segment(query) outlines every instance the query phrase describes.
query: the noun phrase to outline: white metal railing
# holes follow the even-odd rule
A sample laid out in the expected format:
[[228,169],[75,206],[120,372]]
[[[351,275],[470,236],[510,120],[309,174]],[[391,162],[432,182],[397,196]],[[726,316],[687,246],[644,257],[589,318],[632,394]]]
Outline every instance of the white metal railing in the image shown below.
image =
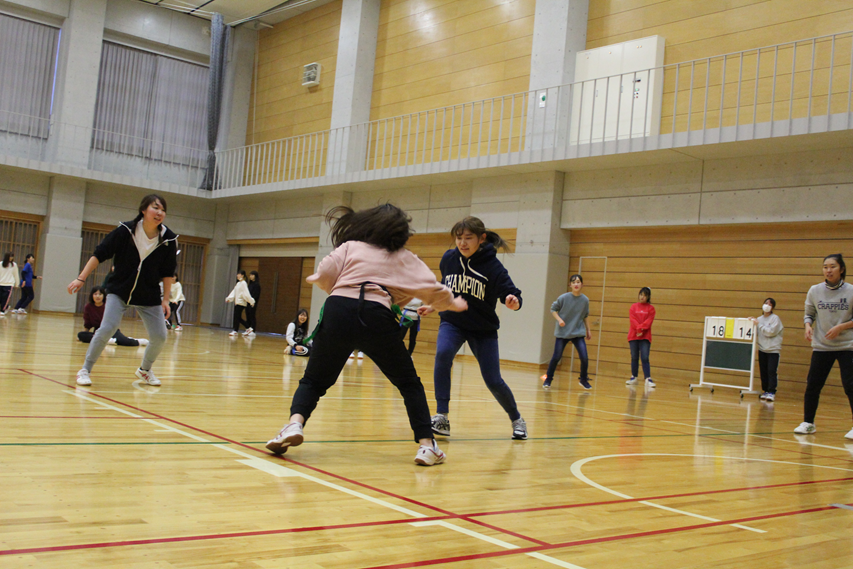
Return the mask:
[[298,181],[331,175],[468,161],[457,167],[483,167],[497,164],[484,159],[497,156],[513,160],[555,160],[581,155],[578,148],[589,148],[590,144],[658,136],[657,148],[720,142],[724,129],[734,129],[725,140],[793,134],[792,125],[798,119],[807,119],[806,132],[851,128],[851,96],[853,85],[853,31],[663,66],[658,68],[477,101],[217,152],[217,188]]
[[44,162],[55,162],[101,172],[137,177],[192,187],[199,187],[204,177],[208,153],[207,149],[200,149],[78,125],[54,122],[49,119],[0,110],[0,154]]

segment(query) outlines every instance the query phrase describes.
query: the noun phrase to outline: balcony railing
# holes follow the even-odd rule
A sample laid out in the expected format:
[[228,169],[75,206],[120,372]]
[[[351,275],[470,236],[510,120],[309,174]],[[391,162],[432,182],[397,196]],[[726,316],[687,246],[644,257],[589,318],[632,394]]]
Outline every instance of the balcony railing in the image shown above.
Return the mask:
[[46,118],[36,117],[0,110],[0,154],[35,161],[67,165],[95,171],[139,178],[197,188],[201,185],[207,164],[207,150],[189,147],[77,125],[53,122]]
[[565,159],[593,155],[846,129],[853,127],[851,104],[853,82],[853,32],[846,32],[550,88],[477,101],[346,127],[217,152],[217,188],[232,188],[251,185],[293,183],[307,186],[325,176],[327,181],[417,174],[518,163]]

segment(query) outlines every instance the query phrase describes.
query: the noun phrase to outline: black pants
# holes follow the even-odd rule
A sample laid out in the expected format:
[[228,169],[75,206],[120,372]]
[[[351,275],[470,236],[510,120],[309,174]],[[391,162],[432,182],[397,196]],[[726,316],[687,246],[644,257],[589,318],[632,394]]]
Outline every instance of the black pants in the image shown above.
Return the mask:
[[248,322],[243,319],[243,311],[248,307],[235,304],[234,308],[233,317],[233,329],[235,332],[238,331],[241,324],[248,329],[249,325]]
[[777,390],[777,371],[780,358],[780,353],[775,353],[763,352],[759,350],[758,355],[759,368],[762,387],[762,391],[768,393],[775,394]]
[[180,311],[184,305],[184,301],[180,301],[177,303],[170,303],[170,318],[166,321],[170,323],[173,319],[175,322],[175,326],[182,326]]
[[34,298],[34,290],[32,286],[23,286],[21,296],[18,302],[15,307],[16,310],[21,309],[25,309]]
[[401,327],[401,339],[405,339],[407,331],[409,334],[409,339],[408,354],[411,356],[413,352],[416,345],[416,340],[419,330],[419,321],[414,323],[409,327]]
[[841,377],[842,385],[847,396],[853,415],[853,351],[845,351],[823,352],[813,351],[807,379],[807,383],[804,400],[804,422],[813,423],[819,403],[820,393],[836,360],[838,361]]
[[307,421],[320,399],[336,381],[354,349],[363,351],[402,394],[415,441],[432,438],[429,409],[423,386],[400,336],[399,325],[392,311],[377,302],[365,301],[359,316],[359,300],[335,296],[330,296],[324,305],[322,321],[316,334],[304,375],[294,396],[290,410],[291,414],[301,414]]
[[[120,346],[134,347],[139,346],[138,340],[127,337],[120,332],[118,329],[113,336],[116,340],[116,344]],[[78,339],[84,343],[90,343],[94,335],[94,332],[83,331],[78,333]]]
[[247,325],[254,330],[257,325],[256,318],[257,304],[254,306],[246,306],[246,313]]
[[11,296],[11,286],[0,286],[0,312],[5,312],[8,307],[7,305]]

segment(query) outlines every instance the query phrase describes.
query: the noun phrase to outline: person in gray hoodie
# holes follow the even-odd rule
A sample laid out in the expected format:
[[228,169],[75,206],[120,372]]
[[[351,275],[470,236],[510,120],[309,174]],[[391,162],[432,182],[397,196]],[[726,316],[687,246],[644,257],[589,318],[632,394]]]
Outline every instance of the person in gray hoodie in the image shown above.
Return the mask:
[[753,317],[748,318],[757,325],[758,360],[762,387],[762,392],[759,399],[771,402],[774,401],[777,388],[777,373],[783,338],[783,326],[780,318],[774,312],[777,302],[769,297],[764,300],[762,308],[763,314],[757,318]]
[[[798,434],[813,434],[816,430],[814,421],[819,401],[820,393],[835,362],[838,361],[842,384],[853,414],[853,310],[850,305],[853,298],[853,285],[845,283],[846,265],[841,254],[832,254],[823,259],[823,272],[826,282],[811,286],[805,302],[805,339],[811,342],[813,350],[807,381],[804,402],[804,421],[793,431]],[[853,428],[844,437],[853,440]]]

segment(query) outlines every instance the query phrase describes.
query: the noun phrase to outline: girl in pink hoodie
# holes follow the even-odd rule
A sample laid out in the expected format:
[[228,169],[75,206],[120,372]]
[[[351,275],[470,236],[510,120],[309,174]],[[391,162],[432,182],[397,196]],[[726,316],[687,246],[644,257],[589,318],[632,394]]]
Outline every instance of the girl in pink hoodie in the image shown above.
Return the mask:
[[266,446],[274,454],[283,454],[291,446],[299,446],[303,441],[303,428],[319,400],[336,381],[353,350],[363,351],[398,389],[403,397],[414,439],[421,444],[414,461],[423,467],[443,463],[446,457],[433,440],[430,413],[423,386],[400,336],[399,327],[392,305],[404,306],[415,296],[439,310],[462,311],[467,310],[467,303],[437,281],[433,273],[419,258],[404,247],[412,233],[409,216],[396,206],[387,204],[356,212],[344,206],[334,208],[325,216],[332,229],[330,237],[336,249],[321,261],[316,273],[306,279],[330,294],[323,308],[307,366],[292,401],[290,420]]

